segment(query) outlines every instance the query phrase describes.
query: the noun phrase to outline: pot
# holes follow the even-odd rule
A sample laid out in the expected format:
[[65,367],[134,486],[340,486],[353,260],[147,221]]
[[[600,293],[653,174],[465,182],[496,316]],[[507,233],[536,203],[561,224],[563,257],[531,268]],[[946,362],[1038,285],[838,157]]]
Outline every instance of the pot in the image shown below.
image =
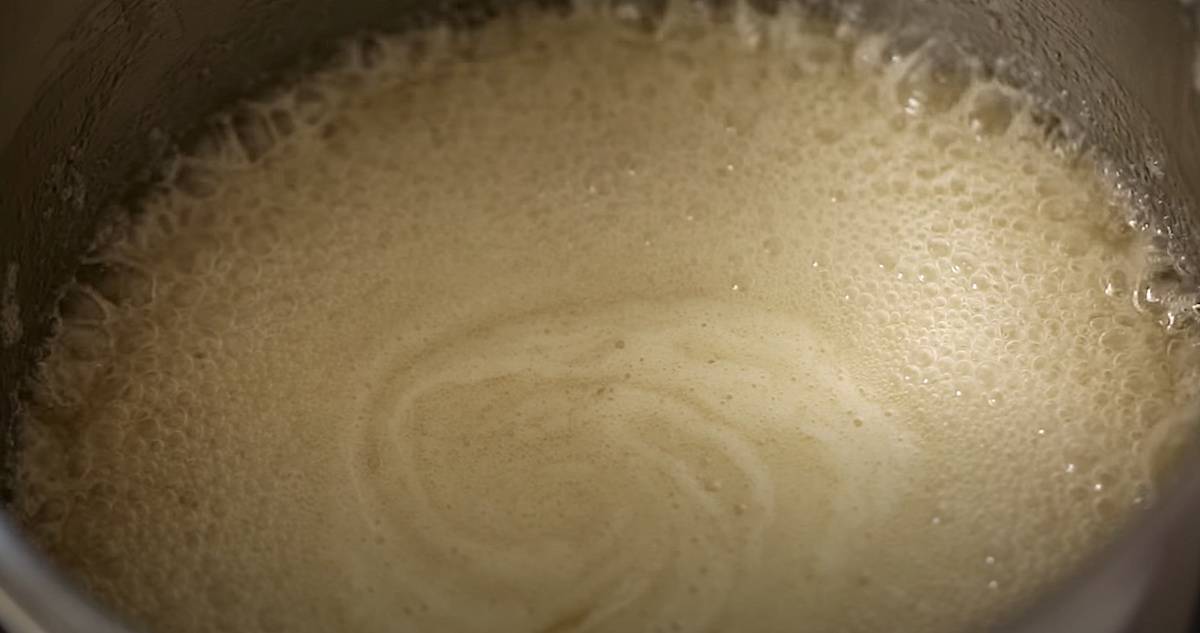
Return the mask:
[[[18,392],[48,335],[60,289],[76,273],[111,204],[130,194],[129,183],[152,183],[151,167],[202,116],[286,74],[305,70],[295,62],[297,51],[315,51],[307,63],[318,63],[322,44],[361,30],[399,30],[438,20],[470,26],[501,10],[506,0],[58,0],[51,2],[14,1],[0,4],[0,439],[0,492],[9,500],[19,418]],[[1200,277],[1200,183],[1200,79],[1197,69],[1196,18],[1189,4],[1169,0],[1041,0],[1032,3],[995,0],[861,0],[845,2],[798,0],[818,10],[899,33],[901,41],[933,38],[988,61],[996,75],[1044,97],[1047,113],[1082,131],[1144,207],[1145,220],[1175,248],[1180,278],[1193,285]],[[1136,519],[1117,541],[1060,588],[1011,623],[1011,632],[1168,633],[1186,630],[1200,590],[1200,453],[1192,451],[1156,507]],[[28,544],[17,526],[0,513],[0,623],[12,633],[125,632],[129,629],[80,591]],[[665,0],[612,0],[638,3],[650,16]],[[781,0],[752,0],[761,11],[773,12]]]

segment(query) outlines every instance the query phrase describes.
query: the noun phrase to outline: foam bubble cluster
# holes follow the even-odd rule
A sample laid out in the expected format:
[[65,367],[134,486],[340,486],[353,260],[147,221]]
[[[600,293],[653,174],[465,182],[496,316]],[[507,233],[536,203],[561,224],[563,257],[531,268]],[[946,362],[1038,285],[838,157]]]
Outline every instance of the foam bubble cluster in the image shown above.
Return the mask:
[[142,201],[142,214],[96,261],[107,273],[75,287],[27,408],[17,508],[34,535],[101,598],[156,631],[375,631],[952,631],[985,629],[1074,568],[1152,497],[1168,462],[1169,415],[1195,398],[1200,361],[1190,327],[1172,306],[1187,294],[1130,216],[1129,202],[1068,144],[1060,144],[1022,94],[985,79],[973,65],[783,11],[769,19],[739,4],[722,17],[690,5],[649,16],[626,4],[582,3],[568,15],[516,14],[470,34],[443,29],[352,42],[337,67],[213,120],[209,132],[172,165],[169,186]]

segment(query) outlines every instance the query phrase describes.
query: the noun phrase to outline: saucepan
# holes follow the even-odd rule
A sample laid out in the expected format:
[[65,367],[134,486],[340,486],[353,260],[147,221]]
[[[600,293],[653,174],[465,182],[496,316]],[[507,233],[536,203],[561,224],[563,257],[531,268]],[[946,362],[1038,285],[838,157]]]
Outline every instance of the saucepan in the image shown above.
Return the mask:
[[[203,115],[321,59],[321,45],[363,30],[402,30],[441,20],[469,28],[505,9],[505,0],[7,0],[0,4],[0,491],[11,501],[11,469],[19,447],[20,389],[43,347],[61,288],[73,276],[114,201],[135,194],[129,183],[153,184],[153,167]],[[1078,130],[1132,194],[1147,223],[1174,252],[1179,283],[1195,284],[1200,272],[1200,90],[1196,14],[1190,3],[1173,0],[752,0],[757,10],[773,12],[780,2],[799,1],[816,11],[913,38],[939,38],[963,55],[979,56],[998,77],[1029,89],[1042,99],[1047,116]],[[1123,536],[1030,610],[1014,617],[1010,630],[1023,632],[1170,633],[1187,631],[1200,595],[1200,453],[1185,451],[1184,463],[1154,507],[1133,520]],[[28,542],[17,525],[0,511],[0,625],[13,633],[124,632],[130,630],[78,589]],[[666,0],[612,0],[638,3],[651,15]]]

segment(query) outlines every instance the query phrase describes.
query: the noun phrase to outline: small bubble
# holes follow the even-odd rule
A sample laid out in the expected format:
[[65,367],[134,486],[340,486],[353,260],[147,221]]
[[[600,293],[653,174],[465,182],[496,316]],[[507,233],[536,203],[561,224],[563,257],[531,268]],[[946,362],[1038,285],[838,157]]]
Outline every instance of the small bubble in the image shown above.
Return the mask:
[[1013,117],[1015,106],[1011,99],[997,89],[991,89],[982,92],[975,98],[968,116],[969,124],[973,132],[982,136],[993,136],[1001,134],[1008,128]]
[[951,245],[947,241],[939,239],[929,240],[926,247],[929,254],[935,257],[944,257],[950,255],[952,251]]
[[933,55],[922,55],[908,68],[896,86],[896,99],[908,115],[934,114],[947,111],[957,103],[969,85],[970,78],[965,69],[954,66],[949,61],[960,58],[955,55],[948,55],[944,58]]
[[1126,349],[1129,345],[1128,334],[1119,330],[1111,330],[1101,334],[1098,340],[1099,344],[1104,348],[1111,351],[1116,352]]

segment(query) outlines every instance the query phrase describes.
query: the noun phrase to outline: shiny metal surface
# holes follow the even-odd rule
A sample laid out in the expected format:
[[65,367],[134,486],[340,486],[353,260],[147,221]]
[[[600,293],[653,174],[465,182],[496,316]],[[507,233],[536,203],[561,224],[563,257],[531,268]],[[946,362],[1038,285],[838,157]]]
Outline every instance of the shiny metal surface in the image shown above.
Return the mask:
[[[11,275],[22,326],[20,340],[0,340],[0,468],[12,464],[18,415],[16,393],[45,336],[60,286],[74,273],[106,211],[132,181],[147,181],[149,165],[201,116],[253,90],[282,69],[301,70],[294,56],[333,38],[365,29],[399,29],[428,20],[478,22],[509,4],[503,0],[53,0],[9,0],[0,4],[0,287]],[[995,62],[996,73],[1045,95],[1053,111],[1082,128],[1143,195],[1148,217],[1180,244],[1195,246],[1200,231],[1200,96],[1194,88],[1195,27],[1182,4],[1172,0],[877,0],[836,3],[802,0],[805,4],[919,37],[932,36]],[[1158,507],[1074,581],[1016,622],[1014,630],[1029,633],[1171,633],[1184,630],[1200,573],[1200,460],[1198,456]],[[27,546],[16,527],[0,516],[0,623],[14,633],[127,630],[93,605]],[[1200,260],[1181,250],[1181,274],[1194,282],[1200,278]],[[754,0],[754,5],[771,12],[780,0]],[[0,475],[0,490],[10,493],[6,477]]]

